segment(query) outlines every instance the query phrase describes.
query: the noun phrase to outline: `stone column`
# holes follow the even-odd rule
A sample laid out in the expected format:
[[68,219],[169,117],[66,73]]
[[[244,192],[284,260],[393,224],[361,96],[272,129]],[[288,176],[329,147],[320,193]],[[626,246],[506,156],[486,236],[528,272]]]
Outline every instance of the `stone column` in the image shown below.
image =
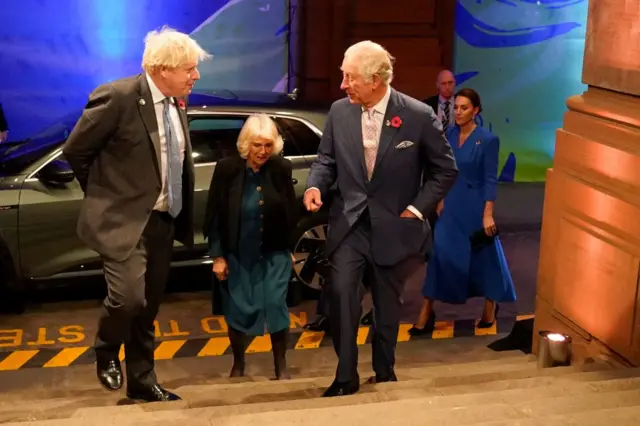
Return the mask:
[[556,146],[553,167],[547,174],[538,277],[534,337],[534,351],[537,347],[538,330],[562,331],[573,337],[576,362],[607,355],[632,365],[640,366],[640,46],[640,2],[636,0],[590,0],[583,72],[583,81],[589,89],[581,95],[569,98],[562,128],[557,131]]

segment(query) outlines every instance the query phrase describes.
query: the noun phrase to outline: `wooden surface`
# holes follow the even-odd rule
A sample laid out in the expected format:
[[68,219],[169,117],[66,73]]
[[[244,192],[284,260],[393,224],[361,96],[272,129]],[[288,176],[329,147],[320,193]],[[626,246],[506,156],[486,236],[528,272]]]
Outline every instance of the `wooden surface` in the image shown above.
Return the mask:
[[296,76],[302,99],[313,102],[330,102],[343,96],[340,86],[341,78],[340,66],[346,49],[352,44],[364,40],[371,40],[382,44],[396,59],[393,87],[420,100],[436,93],[435,84],[438,71],[453,65],[454,18],[455,2],[439,0],[436,8],[436,0],[403,0],[403,7],[393,7],[393,3],[381,0],[298,0],[299,40],[297,45],[298,63],[298,72]]

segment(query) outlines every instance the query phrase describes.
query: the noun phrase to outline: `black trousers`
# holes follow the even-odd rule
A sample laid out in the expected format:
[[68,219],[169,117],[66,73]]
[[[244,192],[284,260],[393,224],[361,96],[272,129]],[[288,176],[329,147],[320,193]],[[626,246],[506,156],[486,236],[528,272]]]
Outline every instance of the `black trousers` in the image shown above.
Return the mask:
[[330,257],[330,280],[328,288],[330,297],[330,319],[331,335],[336,353],[339,359],[336,375],[336,381],[344,383],[357,380],[358,376],[357,371],[358,358],[357,335],[361,314],[361,303],[365,292],[362,283],[366,269],[369,276],[374,307],[374,320],[372,341],[373,367],[377,377],[387,378],[394,374],[395,354],[402,302],[401,298],[405,281],[424,261],[419,257],[408,259],[392,267],[383,267],[375,264],[371,255],[370,244],[371,227],[368,215],[364,214]]
[[128,389],[135,389],[156,384],[157,380],[154,370],[154,322],[166,287],[173,247],[174,230],[173,219],[168,214],[154,211],[151,215],[140,240],[128,258],[123,261],[103,258],[104,272],[108,290],[108,295],[104,300],[95,341],[96,356],[98,360],[117,357],[121,345],[124,344]]

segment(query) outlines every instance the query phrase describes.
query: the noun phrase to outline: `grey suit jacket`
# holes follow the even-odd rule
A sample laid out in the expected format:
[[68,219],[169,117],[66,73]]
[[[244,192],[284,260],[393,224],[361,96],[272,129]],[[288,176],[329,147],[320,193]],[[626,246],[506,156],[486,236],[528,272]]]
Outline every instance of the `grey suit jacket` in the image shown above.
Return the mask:
[[[363,212],[368,208],[372,226],[371,248],[374,261],[380,265],[394,265],[412,256],[425,255],[430,248],[431,232],[427,221],[401,218],[400,214],[410,205],[419,210],[426,219],[452,186],[458,173],[456,163],[451,148],[444,135],[442,126],[431,108],[417,100],[392,89],[383,124],[375,166],[371,182],[367,180],[362,136],[361,105],[351,104],[347,97],[335,102],[330,110],[316,160],[311,168],[307,186],[319,188],[325,199],[333,183],[337,181],[338,193],[331,202],[329,229],[327,239],[327,255],[331,254],[339,245]],[[397,128],[390,125],[393,117],[398,117],[402,122]]]
[[[126,259],[138,242],[161,191],[161,167],[159,131],[151,93],[144,74],[139,74],[99,86],[91,94],[82,116],[71,133],[63,148],[63,153],[73,170],[85,194],[80,213],[77,229],[80,238],[91,248],[103,256],[119,261]],[[185,135],[185,159],[183,165],[183,207],[175,222],[175,239],[188,246],[193,245],[193,200],[194,170],[186,111],[179,108],[180,118]]]

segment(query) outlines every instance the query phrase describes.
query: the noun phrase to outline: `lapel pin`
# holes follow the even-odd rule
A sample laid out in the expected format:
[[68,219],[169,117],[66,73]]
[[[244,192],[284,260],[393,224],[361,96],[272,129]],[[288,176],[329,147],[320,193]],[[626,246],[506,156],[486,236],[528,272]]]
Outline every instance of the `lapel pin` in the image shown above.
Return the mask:
[[481,142],[479,139],[477,142],[476,140],[476,145],[482,144],[481,143]]
[[146,103],[146,101],[142,98],[140,99],[139,100],[139,105],[144,106]]

